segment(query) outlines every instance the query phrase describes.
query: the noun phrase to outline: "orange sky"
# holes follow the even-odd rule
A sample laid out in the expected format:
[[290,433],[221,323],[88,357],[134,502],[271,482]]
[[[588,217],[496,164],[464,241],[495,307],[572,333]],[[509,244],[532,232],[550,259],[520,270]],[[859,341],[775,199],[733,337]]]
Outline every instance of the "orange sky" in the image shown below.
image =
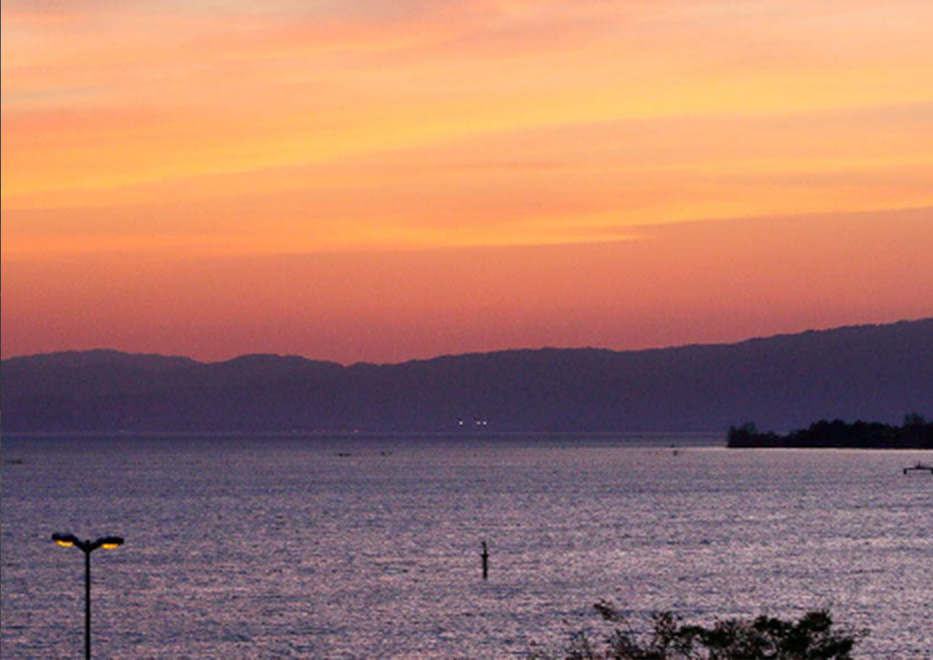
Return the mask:
[[2,10],[2,356],[101,347],[219,359],[250,352],[294,353],[339,361],[394,361],[446,353],[548,345],[638,348],[933,315],[933,5],[926,0],[718,1],[697,0],[525,2],[488,0],[145,2],[4,0]]

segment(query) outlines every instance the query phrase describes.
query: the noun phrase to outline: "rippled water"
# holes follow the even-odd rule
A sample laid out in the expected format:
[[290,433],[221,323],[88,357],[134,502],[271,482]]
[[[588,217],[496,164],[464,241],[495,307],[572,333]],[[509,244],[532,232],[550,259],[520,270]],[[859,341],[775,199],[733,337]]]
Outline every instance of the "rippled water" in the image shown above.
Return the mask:
[[[933,476],[900,472],[915,460],[933,461],[930,452],[766,451],[725,450],[708,437],[527,437],[493,438],[4,438],[2,444],[2,658],[75,658],[83,649],[83,563],[81,553],[49,542],[52,531],[71,531],[83,537],[120,533],[127,538],[124,548],[94,552],[94,655],[98,658],[522,658],[535,644],[556,648],[571,630],[598,624],[591,604],[606,597],[631,614],[636,625],[656,610],[669,609],[702,624],[726,616],[796,616],[808,609],[830,606],[838,623],[871,630],[858,658],[933,658],[933,513]],[[490,544],[490,580],[482,582],[479,556],[482,539]]]

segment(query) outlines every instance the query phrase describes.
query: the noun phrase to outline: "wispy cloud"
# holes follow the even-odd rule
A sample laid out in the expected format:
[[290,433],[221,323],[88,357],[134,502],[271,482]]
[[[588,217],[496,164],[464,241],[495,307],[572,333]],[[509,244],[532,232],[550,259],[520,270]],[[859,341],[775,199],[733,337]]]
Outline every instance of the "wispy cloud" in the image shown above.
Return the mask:
[[[933,42],[929,38],[933,4],[918,0],[780,0],[659,0],[655,2],[472,0],[383,2],[214,0],[151,2],[9,0],[2,3],[2,248],[5,268],[119,255],[176,264],[185,259],[287,255],[341,255],[465,249],[579,248],[594,243],[644,245],[644,228],[710,219],[758,218],[825,213],[887,212],[933,205]],[[502,296],[523,297],[515,272],[505,270]],[[363,298],[362,275],[342,289]],[[699,237],[695,254],[683,250],[684,264],[703,255]],[[585,288],[591,280],[584,278],[554,287]],[[13,308],[4,289],[4,325]],[[884,256],[894,272],[898,256]]]

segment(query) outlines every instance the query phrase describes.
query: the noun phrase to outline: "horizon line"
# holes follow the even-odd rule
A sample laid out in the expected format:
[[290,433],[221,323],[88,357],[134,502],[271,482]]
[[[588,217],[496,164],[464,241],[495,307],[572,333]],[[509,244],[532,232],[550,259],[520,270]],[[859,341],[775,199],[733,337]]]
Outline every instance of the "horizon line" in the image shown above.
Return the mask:
[[141,357],[153,357],[186,360],[205,366],[229,363],[246,358],[263,357],[299,360],[337,365],[347,369],[356,366],[390,367],[413,363],[421,363],[450,358],[490,355],[515,352],[568,351],[597,351],[613,353],[635,353],[686,349],[704,347],[735,346],[752,342],[817,333],[872,328],[933,321],[933,315],[916,318],[904,318],[886,322],[876,322],[852,323],[835,326],[807,328],[803,330],[751,336],[731,341],[696,342],[640,348],[620,349],[589,345],[583,346],[553,346],[547,345],[536,347],[520,346],[487,350],[467,351],[460,353],[442,353],[427,357],[414,357],[399,361],[379,362],[363,360],[347,362],[292,353],[256,352],[239,354],[225,359],[205,360],[183,354],[125,350],[117,348],[104,347],[56,350],[36,353],[5,356],[0,361],[4,362],[58,355],[104,353]]

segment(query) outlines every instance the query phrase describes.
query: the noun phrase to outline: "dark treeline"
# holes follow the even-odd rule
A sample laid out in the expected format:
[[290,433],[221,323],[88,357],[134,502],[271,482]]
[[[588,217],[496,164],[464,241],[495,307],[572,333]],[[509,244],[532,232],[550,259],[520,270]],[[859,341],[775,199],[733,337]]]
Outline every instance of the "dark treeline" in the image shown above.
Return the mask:
[[933,449],[933,422],[927,422],[922,415],[911,413],[905,417],[903,425],[896,426],[875,422],[857,421],[851,424],[838,419],[833,421],[821,420],[804,429],[796,430],[784,435],[768,432],[760,432],[752,422],[738,427],[730,427],[728,434],[728,448],[853,448],[876,449]]
[[573,634],[565,651],[559,655],[537,652],[529,656],[530,660],[747,660],[752,658],[762,660],[851,660],[854,647],[869,632],[844,630],[836,627],[828,610],[817,610],[806,613],[798,620],[786,620],[762,615],[752,620],[740,619],[719,620],[711,627],[683,625],[677,616],[667,611],[655,615],[653,630],[639,634],[618,608],[605,601],[594,605],[604,621],[613,624],[614,630],[602,639],[593,639],[583,631]]

